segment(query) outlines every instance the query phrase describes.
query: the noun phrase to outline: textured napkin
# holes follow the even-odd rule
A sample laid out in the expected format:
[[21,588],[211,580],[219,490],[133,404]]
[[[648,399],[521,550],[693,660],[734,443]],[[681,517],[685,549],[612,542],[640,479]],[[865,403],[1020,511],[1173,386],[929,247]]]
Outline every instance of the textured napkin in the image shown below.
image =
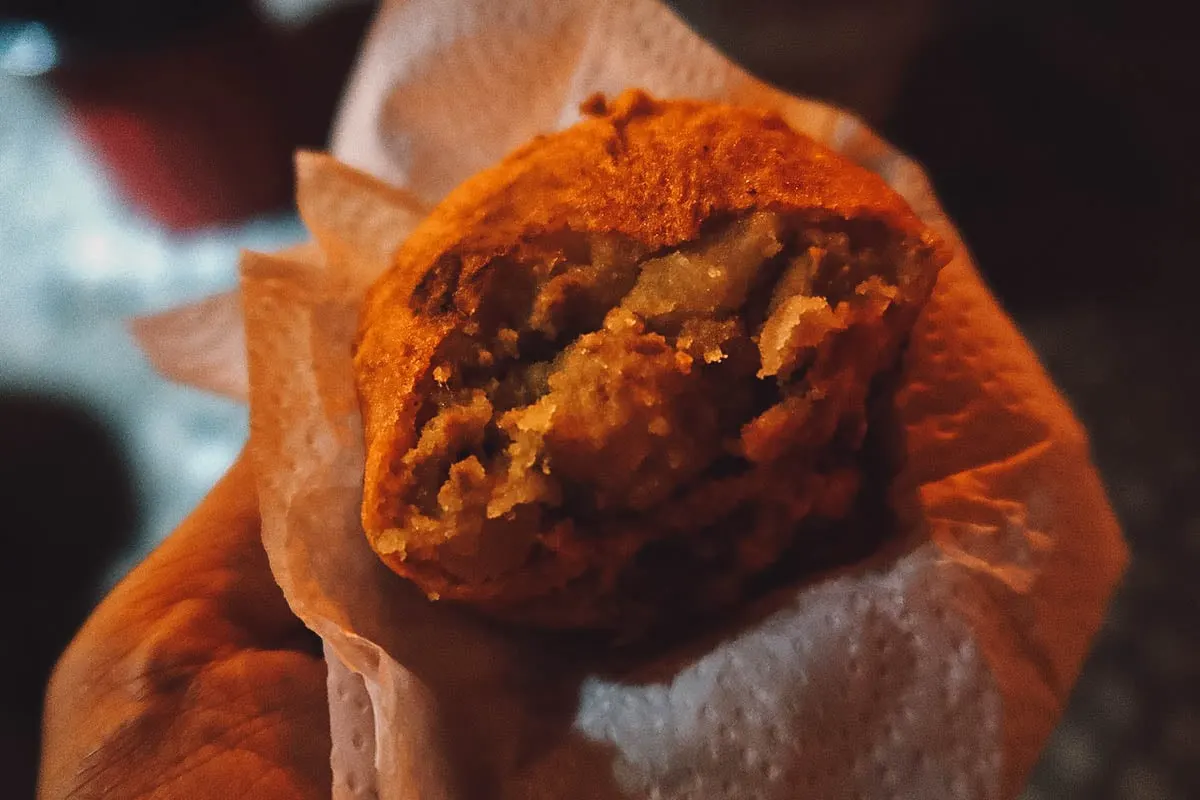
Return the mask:
[[[175,379],[251,400],[251,448],[257,467],[265,544],[273,570],[293,610],[326,641],[335,798],[569,798],[1014,797],[1056,722],[1128,554],[1089,456],[1086,437],[1019,334],[987,291],[919,169],[844,112],[778,93],[733,66],[655,0],[565,1],[410,0],[384,4],[366,42],[335,129],[334,156],[391,184],[386,186],[318,154],[298,158],[298,204],[314,243],[287,253],[244,255],[239,315],[236,294],[138,323],[136,333],[158,368]],[[458,182],[532,136],[574,122],[579,101],[598,90],[613,94],[637,86],[658,95],[718,98],[777,108],[795,126],[879,173],[957,249],[914,333],[896,410],[907,444],[907,463],[892,489],[905,533],[870,560],[776,592],[704,635],[637,659],[620,660],[563,638],[501,629],[425,600],[372,555],[359,524],[363,453],[349,349],[362,292],[427,207]]]

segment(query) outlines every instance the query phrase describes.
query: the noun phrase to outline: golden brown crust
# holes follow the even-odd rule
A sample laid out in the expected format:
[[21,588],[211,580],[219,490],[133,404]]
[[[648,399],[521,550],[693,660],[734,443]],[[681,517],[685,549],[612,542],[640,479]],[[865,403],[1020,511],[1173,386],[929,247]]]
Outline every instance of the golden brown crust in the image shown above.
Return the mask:
[[403,542],[380,542],[397,523],[394,513],[405,480],[398,460],[416,445],[421,401],[432,385],[436,357],[450,335],[474,315],[488,290],[490,265],[521,257],[558,232],[621,234],[651,252],[695,240],[708,220],[760,210],[842,221],[875,220],[930,254],[929,287],[941,260],[932,255],[939,245],[909,207],[882,179],[788,127],[780,117],[769,112],[691,101],[659,101],[633,90],[608,103],[592,98],[583,108],[593,116],[560,133],[539,137],[454,190],[414,232],[397,253],[391,268],[372,288],[365,300],[355,357],[366,439],[363,523],[372,544],[397,571],[414,577],[423,567],[405,563]]
[[[816,212],[849,220],[875,219],[933,242],[932,236],[902,198],[878,176],[794,130],[778,114],[746,108],[686,100],[658,101],[639,91],[627,91],[607,106],[591,99],[583,110],[600,113],[562,132],[536,137],[492,168],[473,176],[450,193],[405,243],[396,258],[391,278],[381,283],[368,299],[368,311],[412,290],[412,281],[446,257],[461,263],[460,283],[467,288],[473,275],[498,255],[518,248],[531,237],[561,230],[621,233],[654,249],[694,239],[705,221],[715,215],[742,212],[753,208]],[[471,303],[465,289],[458,307]]]

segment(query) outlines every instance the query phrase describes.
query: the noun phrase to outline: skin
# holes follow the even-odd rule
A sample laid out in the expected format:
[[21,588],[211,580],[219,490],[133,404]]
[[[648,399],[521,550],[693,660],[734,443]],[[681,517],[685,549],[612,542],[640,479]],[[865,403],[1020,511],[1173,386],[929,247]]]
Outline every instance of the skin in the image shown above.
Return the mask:
[[[253,477],[244,457],[172,536],[101,604],[62,657],[50,684],[46,704],[40,797],[124,800],[329,797],[331,783],[324,664],[316,641],[291,614],[269,570],[260,535]],[[897,488],[918,505],[927,536],[946,553],[945,569],[971,574],[982,560],[997,560],[990,533],[1002,531],[1015,507],[1037,515],[1033,571],[1025,561],[1007,565],[994,575],[1012,581],[1036,580],[1019,619],[1008,621],[997,605],[998,623],[979,643],[1003,695],[1022,697],[1022,705],[1006,710],[1002,796],[1017,796],[1052,721],[1060,710],[1127,556],[1097,475],[1089,467],[1086,437],[1019,335],[973,271],[957,261],[945,269],[912,338],[897,408],[910,463]],[[975,579],[974,591],[1003,591],[1004,583]],[[1039,505],[1028,504],[1032,486]]]
[[329,735],[324,666],[318,642],[291,613],[271,575],[261,542],[256,498],[248,460],[243,456],[190,517],[99,606],[64,654],[51,680],[47,694],[39,797],[48,798],[198,799],[223,797],[290,798],[330,796]]

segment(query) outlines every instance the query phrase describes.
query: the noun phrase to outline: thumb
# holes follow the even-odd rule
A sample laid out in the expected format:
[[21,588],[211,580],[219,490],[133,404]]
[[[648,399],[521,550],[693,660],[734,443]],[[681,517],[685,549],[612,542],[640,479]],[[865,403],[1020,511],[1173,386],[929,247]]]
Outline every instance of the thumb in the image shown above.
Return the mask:
[[[206,725],[214,731],[219,714],[231,715],[211,685],[239,685],[215,666],[243,664],[242,654],[257,653],[280,675],[323,675],[317,641],[291,613],[271,574],[260,540],[256,493],[250,464],[244,454],[208,496],[164,543],[115,587],[81,629],[62,656],[51,679],[46,696],[41,784],[43,796],[89,795],[81,786],[99,787],[109,781],[142,780],[151,760],[187,757],[173,749],[183,737],[180,731]],[[207,704],[203,713],[188,710],[195,704]],[[138,747],[137,753],[119,752],[124,747]],[[208,735],[199,730],[197,742]],[[142,729],[158,732],[143,736]]]

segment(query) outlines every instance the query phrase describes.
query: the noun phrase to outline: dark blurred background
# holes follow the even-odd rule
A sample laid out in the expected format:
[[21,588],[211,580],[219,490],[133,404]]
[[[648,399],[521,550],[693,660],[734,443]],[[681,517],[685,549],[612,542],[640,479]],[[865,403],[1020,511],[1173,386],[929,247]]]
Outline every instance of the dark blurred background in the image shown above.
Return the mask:
[[[1200,798],[1200,446],[1200,358],[1196,357],[1200,191],[1200,66],[1186,19],[1167,2],[1007,2],[927,0],[677,0],[673,5],[694,27],[751,70],[779,86],[852,108],[927,167],[983,270],[1091,431],[1095,454],[1133,549],[1133,563],[1062,722],[1031,779],[1025,798]],[[373,5],[325,0],[218,0],[166,3],[143,0],[0,0],[0,501],[3,505],[0,607],[11,611],[0,670],[0,783],[14,799],[33,796],[42,685],[59,651],[105,590],[176,525],[234,458],[246,433],[245,409],[155,379],[126,334],[122,319],[233,286],[238,247],[275,248],[303,238],[290,205],[290,153],[296,146],[321,146]]]

